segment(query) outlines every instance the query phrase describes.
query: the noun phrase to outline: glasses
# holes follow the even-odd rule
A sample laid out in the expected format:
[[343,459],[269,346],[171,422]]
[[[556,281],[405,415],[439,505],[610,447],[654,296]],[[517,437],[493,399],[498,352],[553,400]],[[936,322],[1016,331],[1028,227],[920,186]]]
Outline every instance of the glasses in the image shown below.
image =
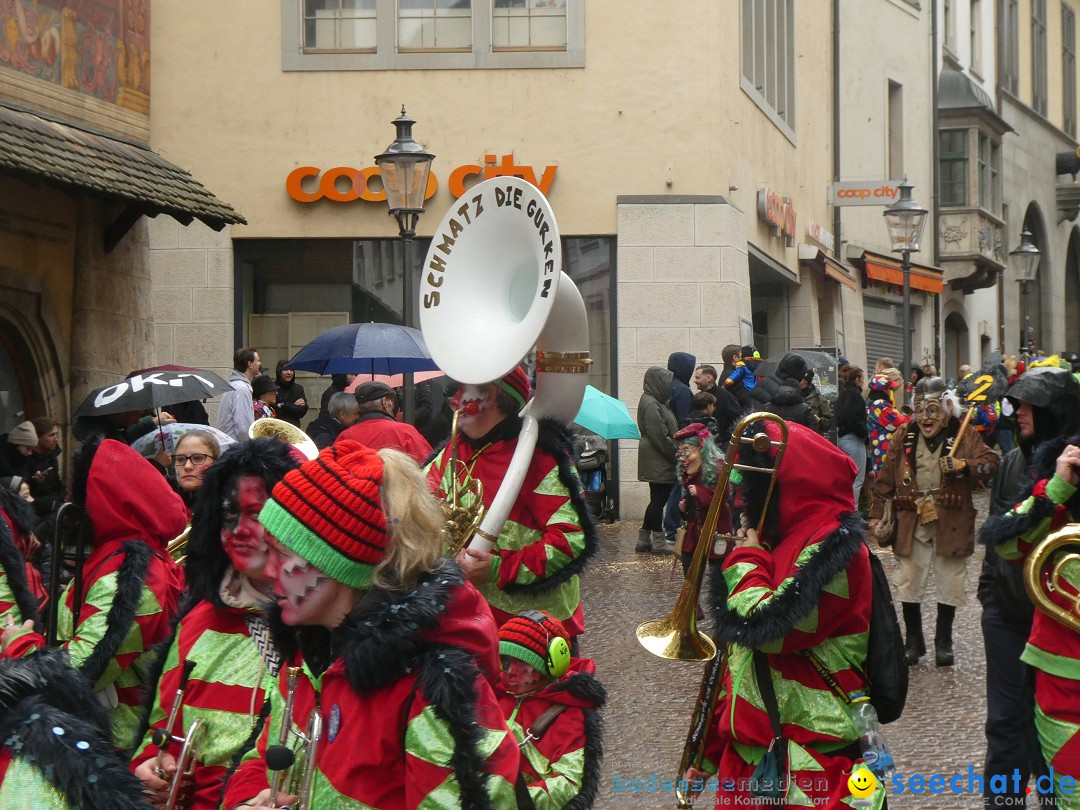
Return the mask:
[[203,465],[215,459],[208,454],[198,453],[190,455],[177,455],[173,456],[173,463],[176,468],[182,468],[186,466],[189,461],[196,467]]

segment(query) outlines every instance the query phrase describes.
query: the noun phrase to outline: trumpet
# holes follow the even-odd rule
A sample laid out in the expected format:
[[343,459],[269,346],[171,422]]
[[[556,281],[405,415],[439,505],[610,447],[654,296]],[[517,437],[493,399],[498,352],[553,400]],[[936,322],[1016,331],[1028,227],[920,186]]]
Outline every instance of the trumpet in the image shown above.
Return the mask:
[[182,704],[188,681],[196,663],[189,659],[184,661],[180,683],[176,692],[165,727],[152,729],[151,741],[158,749],[154,771],[159,778],[166,779],[167,775],[162,765],[164,755],[174,743],[181,745],[176,760],[176,769],[171,779],[166,802],[164,806],[165,810],[174,810],[186,784],[190,781],[198,762],[206,732],[204,720],[197,718],[189,725],[183,737],[176,737],[170,733]]
[[[735,427],[724,458],[719,467],[716,487],[682,588],[673,611],[664,619],[645,622],[637,628],[637,639],[650,653],[669,660],[708,660],[679,766],[678,784],[690,766],[700,770],[709,728],[720,693],[727,660],[726,650],[719,655],[714,641],[696,628],[696,612],[708,556],[726,497],[726,492],[732,469],[769,474],[771,480],[756,528],[761,533],[776,482],[776,475],[787,446],[788,428],[782,418],[771,413],[757,412],[744,417]],[[739,448],[745,444],[751,445],[758,454],[776,448],[772,467],[758,467],[737,462]],[[746,437],[745,432],[760,421],[775,423],[780,438],[774,441],[764,429]],[[676,791],[677,807],[691,808],[691,797],[680,787]]]
[[[275,772],[271,781],[270,805],[277,808],[279,791],[298,795],[297,810],[309,810],[313,807],[311,796],[319,743],[322,733],[322,716],[318,705],[311,711],[305,732],[301,733],[291,728],[296,690],[301,667],[288,667],[286,671],[288,694],[277,745],[267,747],[266,755],[267,768]],[[289,746],[290,734],[299,740],[299,754]]]
[[[1065,571],[1080,562],[1080,524],[1071,524],[1042,540],[1028,556],[1024,564],[1024,583],[1030,599],[1036,608],[1075,633],[1080,633],[1080,598],[1076,586],[1070,585],[1064,579]],[[1067,608],[1054,599],[1054,595],[1071,603]]]

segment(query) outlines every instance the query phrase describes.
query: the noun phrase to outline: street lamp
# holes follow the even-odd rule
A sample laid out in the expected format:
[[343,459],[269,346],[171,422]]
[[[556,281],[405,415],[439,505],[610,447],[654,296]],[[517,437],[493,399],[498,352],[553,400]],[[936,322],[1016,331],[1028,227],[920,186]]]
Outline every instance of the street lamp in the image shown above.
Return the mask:
[[[383,153],[375,157],[386,194],[390,214],[396,218],[403,245],[403,303],[402,316],[405,326],[415,328],[418,320],[417,310],[418,304],[414,283],[412,253],[418,219],[424,210],[424,203],[433,156],[412,139],[412,127],[415,121],[408,116],[403,105],[400,116],[392,122],[396,128],[396,138]],[[407,371],[404,376],[405,399],[404,406],[405,421],[412,424],[414,420],[413,374]]]
[[1041,251],[1032,241],[1032,233],[1026,228],[1022,231],[1021,244],[1009,253],[1010,259],[1016,276],[1016,280],[1020,283],[1022,295],[1022,321],[1020,347],[1020,352],[1024,351],[1031,336],[1029,332],[1028,293],[1031,282],[1035,280],[1041,257]]
[[889,232],[892,252],[902,254],[903,290],[903,345],[902,374],[906,381],[911,375],[911,354],[910,253],[920,251],[923,229],[928,211],[912,199],[912,185],[905,178],[899,186],[900,198],[883,212]]

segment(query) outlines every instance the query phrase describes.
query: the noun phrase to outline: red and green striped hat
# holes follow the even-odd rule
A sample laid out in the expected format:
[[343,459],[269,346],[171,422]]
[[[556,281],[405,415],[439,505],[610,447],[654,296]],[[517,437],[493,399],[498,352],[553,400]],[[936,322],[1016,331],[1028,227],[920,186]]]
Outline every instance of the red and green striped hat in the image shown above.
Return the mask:
[[383,510],[380,491],[383,478],[383,464],[376,451],[355,441],[345,440],[324,449],[318,457],[289,472],[273,489],[258,518],[267,532],[283,545],[313,564],[326,575],[350,587],[361,588],[368,586],[374,568],[385,556],[388,543],[387,519]]
[[547,663],[549,645],[554,638],[569,639],[569,635],[562,623],[546,611],[526,611],[511,618],[499,628],[499,655],[507,655],[518,659],[527,663],[545,675],[549,674]]

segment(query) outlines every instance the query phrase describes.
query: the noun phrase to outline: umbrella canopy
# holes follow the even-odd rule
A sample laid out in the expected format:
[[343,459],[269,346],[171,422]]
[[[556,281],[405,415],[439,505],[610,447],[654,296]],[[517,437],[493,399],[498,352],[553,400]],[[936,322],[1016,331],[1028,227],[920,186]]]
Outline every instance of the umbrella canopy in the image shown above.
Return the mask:
[[236,442],[233,438],[217,429],[206,425],[190,423],[169,423],[159,427],[137,439],[132,443],[131,447],[145,457],[151,460],[162,448],[171,454],[175,451],[176,445],[185,433],[195,430],[205,431],[213,435],[217,440],[222,451]]
[[399,325],[382,323],[359,323],[335,327],[318,336],[297,352],[284,368],[314,372],[318,374],[376,374],[391,375],[412,372],[437,370],[419,330]]
[[624,438],[629,439],[640,439],[640,432],[627,407],[623,402],[602,392],[591,385],[587,385],[580,410],[573,421],[580,426],[608,440]]
[[177,372],[167,371],[154,371],[146,374],[138,373],[120,382],[96,389],[90,393],[75,412],[75,417],[104,415],[134,411],[152,410],[182,402],[216,397],[232,389],[227,382],[212,372],[198,370]]
[[[397,388],[404,385],[404,374],[391,375],[375,374],[358,374],[353,381],[345,389],[345,393],[354,393],[357,387],[367,382],[377,381],[382,382],[392,388]],[[414,377],[415,384],[445,376],[441,370],[415,372]]]
[[837,359],[828,353],[811,350],[798,349],[785,352],[780,355],[771,357],[762,361],[755,371],[755,375],[760,378],[775,373],[783,356],[790,354],[796,354],[804,359],[808,367],[814,370],[817,377],[832,380],[835,384],[835,378],[837,367]]

